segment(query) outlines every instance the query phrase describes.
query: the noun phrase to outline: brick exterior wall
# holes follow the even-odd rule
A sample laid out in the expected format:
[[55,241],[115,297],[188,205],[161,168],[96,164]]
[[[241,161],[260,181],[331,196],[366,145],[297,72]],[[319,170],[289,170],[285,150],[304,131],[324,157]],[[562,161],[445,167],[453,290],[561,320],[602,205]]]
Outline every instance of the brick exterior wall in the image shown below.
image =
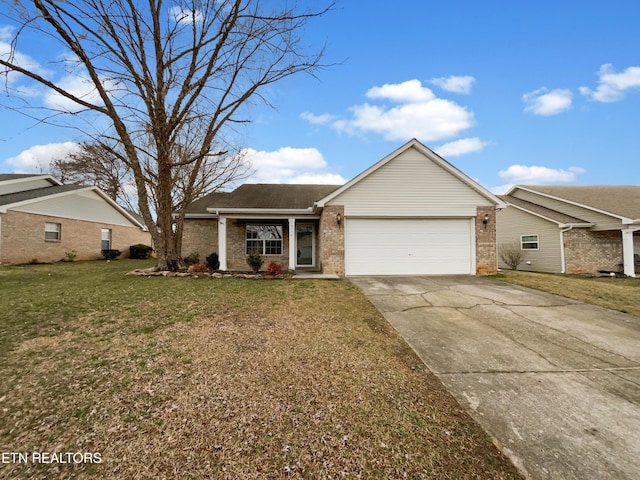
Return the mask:
[[[21,212],[9,211],[0,216],[0,263],[28,263],[34,260],[41,262],[55,262],[64,259],[66,253],[75,250],[77,254],[76,260],[84,260],[101,259],[101,229],[107,228],[112,230],[112,248],[123,252],[122,258],[129,255],[129,245],[141,243],[151,246],[151,238],[149,232],[144,232],[140,228],[77,220]],[[61,241],[45,241],[45,222],[61,223]]]
[[289,243],[288,239],[289,235],[288,221],[277,220],[271,221],[267,220],[245,221],[239,221],[232,219],[227,219],[227,266],[228,270],[241,271],[251,270],[246,261],[246,225],[249,224],[261,225],[259,224],[279,225],[283,226],[282,255],[263,255],[264,263],[261,270],[266,270],[269,263],[273,261],[281,264],[284,271],[288,270],[289,263],[288,256]]
[[[497,257],[496,234],[496,211],[495,207],[478,207],[475,222],[476,260],[476,273],[482,275],[492,274],[497,272]],[[486,226],[483,222],[485,215],[489,216]]]
[[214,252],[219,253],[218,246],[218,218],[211,219],[185,219],[183,233],[181,257],[185,257],[193,253],[198,253],[200,257],[201,262],[204,262],[207,256]]
[[[322,212],[319,225],[318,244],[320,262],[320,266],[323,273],[335,274],[343,276],[345,272],[345,267],[344,258],[345,254],[344,237],[344,206],[325,206]],[[339,226],[336,219],[339,213],[342,217],[342,222]]]
[[565,258],[566,273],[572,274],[589,273],[594,273],[599,270],[620,271],[623,260],[622,253],[622,235],[620,231],[589,231],[581,228],[571,230],[564,233]]

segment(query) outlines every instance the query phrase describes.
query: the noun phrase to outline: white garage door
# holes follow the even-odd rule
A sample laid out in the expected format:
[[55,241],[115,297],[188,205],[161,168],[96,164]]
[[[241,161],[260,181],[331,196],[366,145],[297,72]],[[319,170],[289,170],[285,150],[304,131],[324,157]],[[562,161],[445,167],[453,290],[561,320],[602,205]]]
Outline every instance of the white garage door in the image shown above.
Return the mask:
[[472,223],[470,219],[346,219],[345,224],[345,269],[347,275],[395,275],[444,274],[472,274],[476,271],[472,263]]

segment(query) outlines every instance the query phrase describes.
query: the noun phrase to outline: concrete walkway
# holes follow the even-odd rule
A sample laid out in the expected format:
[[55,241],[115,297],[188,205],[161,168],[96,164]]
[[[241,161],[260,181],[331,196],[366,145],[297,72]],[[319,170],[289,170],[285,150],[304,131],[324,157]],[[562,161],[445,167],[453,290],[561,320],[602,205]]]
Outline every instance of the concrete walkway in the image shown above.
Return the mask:
[[457,399],[496,441],[513,462],[532,479],[640,479],[640,318],[485,278],[457,276],[453,277],[357,277],[349,279],[363,291]]

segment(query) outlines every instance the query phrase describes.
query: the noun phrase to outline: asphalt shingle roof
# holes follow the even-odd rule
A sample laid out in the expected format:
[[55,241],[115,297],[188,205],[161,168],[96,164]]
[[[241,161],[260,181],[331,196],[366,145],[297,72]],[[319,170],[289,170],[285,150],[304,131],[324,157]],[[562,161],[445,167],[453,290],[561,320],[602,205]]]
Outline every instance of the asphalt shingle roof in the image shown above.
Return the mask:
[[27,200],[31,200],[57,194],[80,189],[87,188],[86,186],[76,185],[61,185],[57,186],[53,186],[34,189],[2,195],[0,195],[0,205],[7,205]]
[[510,195],[499,195],[499,197],[507,203],[524,209],[528,211],[542,216],[558,223],[559,224],[587,224],[587,221],[571,216],[565,214],[536,204]]
[[616,215],[632,219],[640,219],[640,186],[635,186],[631,185],[625,186],[606,185],[598,186],[537,186],[523,185],[522,187],[529,190],[556,197],[587,206]]
[[193,202],[187,209],[187,213],[207,213],[207,208],[246,208],[269,209],[305,209],[313,206],[315,202],[321,199],[341,186],[337,185],[275,184],[244,184],[231,192],[214,192]]

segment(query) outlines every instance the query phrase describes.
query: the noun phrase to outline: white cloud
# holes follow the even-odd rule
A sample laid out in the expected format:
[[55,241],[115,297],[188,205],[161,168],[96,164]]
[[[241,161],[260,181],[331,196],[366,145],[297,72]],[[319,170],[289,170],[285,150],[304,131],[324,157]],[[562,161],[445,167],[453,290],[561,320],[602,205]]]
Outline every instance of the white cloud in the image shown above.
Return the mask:
[[13,38],[14,26],[4,25],[0,27],[0,41],[9,41]]
[[329,114],[315,115],[309,112],[303,112],[300,116],[302,119],[306,120],[310,123],[316,125],[326,124],[329,123],[337,118],[336,116]]
[[550,116],[555,115],[567,110],[571,107],[573,94],[570,90],[564,89],[557,89],[549,91],[546,87],[524,94],[522,98],[525,103],[525,111],[530,112],[536,115],[545,116]]
[[406,103],[427,102],[435,99],[435,96],[429,88],[423,86],[419,80],[414,79],[397,84],[385,84],[380,87],[371,87],[366,93],[366,97],[373,99],[387,99],[397,103]]
[[[74,75],[67,75],[55,83],[59,86],[59,87],[78,98],[91,104],[102,105],[103,102],[94,84],[85,71]],[[67,112],[78,112],[86,108],[71,100],[52,90],[47,90],[43,97],[43,102],[46,107]],[[112,92],[116,90],[116,83],[105,78],[102,82],[107,91]]]
[[6,164],[12,168],[15,173],[46,173],[50,171],[50,165],[53,160],[60,159],[78,150],[79,144],[72,142],[65,142],[63,143],[53,143],[45,145],[35,145],[17,155],[6,160]]
[[619,73],[615,72],[611,64],[603,64],[598,72],[599,82],[595,91],[587,87],[580,87],[579,92],[592,100],[600,102],[609,103],[618,101],[623,98],[625,91],[640,87],[640,67],[636,66],[629,67],[625,70]]
[[[365,103],[351,107],[352,118],[340,118],[331,122],[331,126],[338,131],[352,135],[372,133],[381,135],[384,139],[392,141],[416,138],[424,142],[429,142],[449,139],[474,125],[474,114],[464,107],[448,100],[437,98],[429,88],[423,87],[419,80],[410,80],[397,84],[387,84],[369,89],[366,93],[367,97],[373,100],[385,100],[399,105],[394,106]],[[313,118],[330,118],[322,115],[313,115]]]
[[283,147],[278,150],[269,152],[265,151],[257,151],[250,148],[243,151],[245,160],[250,164],[250,168],[254,172],[248,180],[253,183],[270,183],[341,184],[346,181],[342,176],[328,171],[328,165],[320,152],[314,148],[303,148]]
[[466,138],[447,143],[435,148],[436,152],[443,157],[454,157],[480,151],[489,144],[489,142],[483,141],[477,137],[470,138]]
[[430,83],[434,84],[447,91],[462,94],[470,94],[472,86],[475,81],[475,78],[471,76],[450,76],[448,77],[444,77],[434,78],[430,80]]
[[562,169],[556,169],[540,166],[525,166],[516,164],[498,172],[499,177],[508,182],[514,184],[543,184],[561,182],[572,182],[577,180],[577,176],[586,172],[583,168],[577,167],[570,167],[566,170]]

